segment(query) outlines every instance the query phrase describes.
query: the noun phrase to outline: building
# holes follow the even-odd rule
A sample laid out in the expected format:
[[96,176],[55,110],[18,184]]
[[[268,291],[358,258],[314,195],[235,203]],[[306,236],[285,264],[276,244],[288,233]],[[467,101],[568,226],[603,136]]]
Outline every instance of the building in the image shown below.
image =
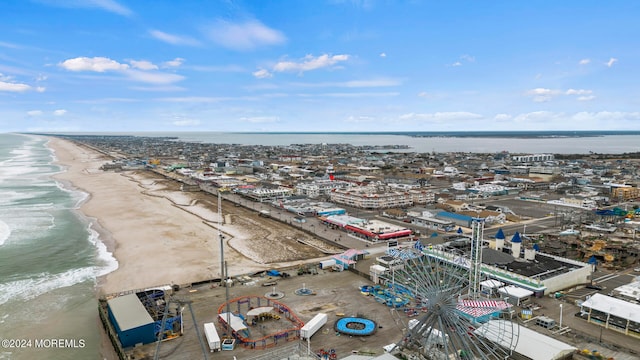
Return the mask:
[[631,303],[623,300],[596,293],[581,304],[581,312],[586,319],[590,322],[640,339],[640,305]]
[[634,187],[613,187],[611,196],[613,199],[617,199],[621,201],[626,201],[634,199],[640,198],[640,188]]
[[[375,187],[352,187],[344,189],[336,189],[330,193],[330,199],[334,202],[358,208],[367,209],[380,209],[406,207],[412,206],[415,198],[422,200],[421,195],[414,192],[388,191],[380,191]],[[428,198],[425,192],[424,201],[426,202]]]
[[108,300],[107,304],[109,318],[115,329],[119,340],[123,348],[131,347],[140,344],[145,344],[155,342],[156,338],[154,333],[156,324],[136,294],[132,294],[121,296]]
[[310,198],[315,198],[324,195],[330,195],[331,191],[338,188],[345,188],[349,186],[349,182],[326,180],[316,180],[312,182],[300,182],[295,185],[295,192],[297,195],[306,196]]
[[511,156],[511,160],[514,162],[528,163],[535,162],[553,161],[554,159],[554,155],[552,154],[531,154],[529,155],[525,155]]
[[640,303],[640,281],[636,281],[629,284],[623,285],[616,288],[612,291],[611,295],[614,297],[633,302]]
[[[573,355],[577,348],[555,339],[522,326],[516,325],[517,329],[510,325],[500,324],[508,320],[491,320],[474,331],[475,334],[483,337],[506,348],[512,348],[514,353],[510,359],[549,360],[555,360],[572,359]],[[514,332],[511,334],[504,334],[503,330],[508,330]]]
[[292,194],[292,189],[282,187],[275,189],[262,188],[246,189],[237,189],[236,193],[240,194],[243,196],[258,202],[270,202],[290,197]]

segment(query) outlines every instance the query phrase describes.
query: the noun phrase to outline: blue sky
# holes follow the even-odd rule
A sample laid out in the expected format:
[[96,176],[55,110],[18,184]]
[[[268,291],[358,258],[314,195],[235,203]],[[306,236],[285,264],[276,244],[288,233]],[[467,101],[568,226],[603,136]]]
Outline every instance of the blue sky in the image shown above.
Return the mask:
[[640,130],[640,22],[640,1],[506,1],[291,0],[287,1],[43,0],[14,0],[0,2],[0,132],[31,131],[419,131],[510,130]]

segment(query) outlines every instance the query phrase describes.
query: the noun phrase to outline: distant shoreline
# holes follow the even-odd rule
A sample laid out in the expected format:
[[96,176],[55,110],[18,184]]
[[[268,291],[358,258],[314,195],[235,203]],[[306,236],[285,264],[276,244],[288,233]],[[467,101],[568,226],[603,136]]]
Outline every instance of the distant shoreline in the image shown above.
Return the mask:
[[106,132],[94,133],[84,132],[52,134],[35,134],[40,135],[74,139],[80,141],[84,138],[104,144],[109,144],[116,140],[124,147],[128,143],[140,142],[137,146],[145,146],[143,139],[198,144],[202,146],[208,144],[212,145],[290,147],[302,152],[307,150],[316,151],[318,146],[341,147],[355,147],[363,151],[379,151],[425,153],[498,153],[525,154],[531,153],[570,154],[636,154],[640,152],[640,131],[545,131],[527,132],[523,131],[431,132],[370,132],[336,133],[323,132],[228,132],[196,131],[166,132],[157,131],[153,132]]
[[410,131],[366,132],[227,132],[234,134],[272,134],[276,135],[299,134],[320,135],[324,134],[329,135],[392,135],[416,137],[458,138],[564,138],[587,137],[615,136],[632,135],[640,135],[640,130],[636,131],[626,131],[595,130],[591,131]]
[[[292,131],[276,131],[272,132],[264,131],[260,132],[256,131],[224,131],[220,132],[214,131],[202,131],[211,133],[230,134],[281,135],[369,135],[377,136],[382,135],[390,135],[416,137],[423,138],[527,138],[531,139],[540,138],[573,138],[590,137],[640,135],[640,130],[582,130],[578,131],[568,130],[564,130],[552,131],[547,131],[382,131],[378,132],[360,131],[338,131],[334,132],[324,131],[304,131],[300,132]],[[84,132],[26,133],[28,134],[60,136],[58,135],[76,135],[131,136],[148,136],[155,133],[162,134],[167,134],[167,131],[133,131],[131,132]],[[170,138],[179,138],[182,133],[191,133],[191,131],[174,131],[175,135]],[[158,137],[166,137],[166,135],[158,135]]]

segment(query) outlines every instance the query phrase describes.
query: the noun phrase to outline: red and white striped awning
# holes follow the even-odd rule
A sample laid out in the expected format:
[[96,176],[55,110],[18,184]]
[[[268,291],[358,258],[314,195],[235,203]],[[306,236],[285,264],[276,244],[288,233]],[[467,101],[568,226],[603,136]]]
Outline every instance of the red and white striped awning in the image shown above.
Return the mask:
[[479,317],[499,312],[512,306],[512,305],[504,301],[494,300],[460,300],[456,307],[457,310],[469,315],[473,317]]

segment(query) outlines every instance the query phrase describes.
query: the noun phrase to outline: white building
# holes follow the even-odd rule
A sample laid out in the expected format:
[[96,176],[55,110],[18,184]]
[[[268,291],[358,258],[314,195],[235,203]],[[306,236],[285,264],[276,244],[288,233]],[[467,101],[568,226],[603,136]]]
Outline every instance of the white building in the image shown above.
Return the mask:
[[572,355],[578,349],[570,345],[517,324],[510,324],[508,320],[492,320],[484,324],[474,331],[474,333],[502,346],[511,349],[516,353],[529,359],[536,360],[551,360],[572,359]]
[[623,300],[596,293],[581,304],[581,312],[586,314],[588,321],[625,334],[640,338],[640,305],[631,303]]
[[515,162],[524,162],[522,163],[536,162],[553,161],[554,159],[554,155],[552,154],[531,154],[529,155],[511,156],[511,160]]
[[629,301],[634,301],[640,303],[640,281],[636,281],[629,284],[623,285],[618,287],[613,290],[611,295],[618,298]]
[[375,187],[353,187],[345,189],[336,189],[330,193],[330,198],[332,202],[348,205],[354,207],[366,209],[380,209],[412,206],[414,203],[413,198],[410,192],[388,191],[380,191]]

